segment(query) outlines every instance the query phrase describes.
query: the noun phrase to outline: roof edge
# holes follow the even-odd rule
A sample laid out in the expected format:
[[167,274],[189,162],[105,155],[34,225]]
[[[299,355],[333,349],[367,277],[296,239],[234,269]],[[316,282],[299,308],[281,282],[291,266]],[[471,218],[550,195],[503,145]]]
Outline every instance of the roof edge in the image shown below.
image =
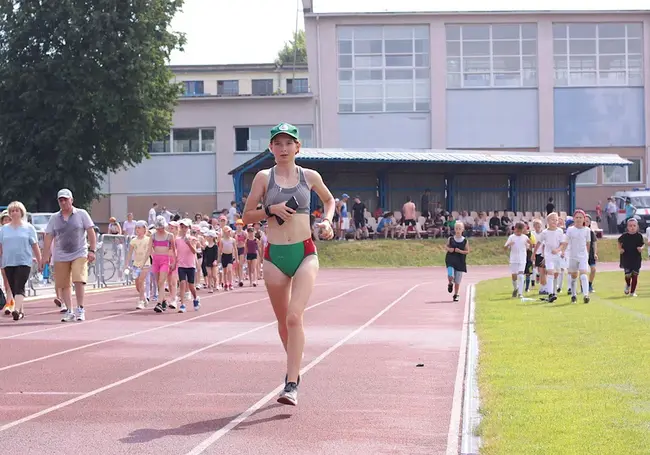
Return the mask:
[[329,12],[323,13],[313,12],[304,12],[305,18],[328,17],[373,17],[396,16],[450,16],[505,15],[558,15],[562,16],[573,15],[595,15],[618,14],[649,14],[650,10],[547,10],[513,11],[499,10],[491,11],[414,11],[392,12],[387,11],[367,12]]

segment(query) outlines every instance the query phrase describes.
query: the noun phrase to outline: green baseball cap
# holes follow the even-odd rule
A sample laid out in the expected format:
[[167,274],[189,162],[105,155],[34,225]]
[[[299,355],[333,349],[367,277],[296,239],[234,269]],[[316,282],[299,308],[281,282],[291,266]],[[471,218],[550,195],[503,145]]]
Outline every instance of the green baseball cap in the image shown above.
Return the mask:
[[270,134],[270,141],[276,136],[280,134],[286,134],[298,140],[299,140],[299,131],[297,127],[291,124],[282,122],[271,129]]

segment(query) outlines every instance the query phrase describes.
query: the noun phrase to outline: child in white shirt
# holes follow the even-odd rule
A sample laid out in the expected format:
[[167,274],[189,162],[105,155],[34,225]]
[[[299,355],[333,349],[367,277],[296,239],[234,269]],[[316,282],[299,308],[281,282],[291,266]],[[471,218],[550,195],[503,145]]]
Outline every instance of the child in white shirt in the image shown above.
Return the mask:
[[510,235],[504,246],[506,250],[510,249],[510,269],[512,278],[513,290],[512,297],[517,297],[522,298],[524,289],[524,275],[527,259],[527,251],[531,245],[530,240],[523,232],[525,227],[523,223],[519,222],[515,224],[514,233]]

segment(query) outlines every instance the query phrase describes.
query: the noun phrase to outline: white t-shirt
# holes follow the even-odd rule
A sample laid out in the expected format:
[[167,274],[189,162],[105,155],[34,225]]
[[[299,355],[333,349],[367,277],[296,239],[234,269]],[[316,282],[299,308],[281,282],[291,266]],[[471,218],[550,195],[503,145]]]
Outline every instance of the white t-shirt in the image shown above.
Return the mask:
[[527,247],[529,240],[527,236],[522,234],[522,235],[511,234],[506,242],[505,246],[510,246],[510,264],[526,264],[526,257]]
[[565,238],[563,231],[559,228],[553,230],[545,229],[541,234],[541,240],[544,244],[544,256],[547,257],[553,256],[552,250],[558,249]]
[[569,259],[581,259],[588,258],[588,253],[587,244],[591,239],[591,233],[590,229],[585,227],[579,228],[575,226],[570,226],[567,231],[566,235],[568,244],[567,251]]
[[536,244],[539,245],[536,254],[543,256],[544,252],[543,243],[543,231],[538,231],[540,232],[535,231],[534,233],[536,240]]
[[149,225],[154,224],[155,224],[156,217],[156,215],[157,217],[155,208],[152,207],[149,212],[148,217],[148,221]]
[[231,206],[228,211],[228,216],[227,214],[228,222],[230,225],[235,224],[235,218],[237,214],[237,208],[232,206]]

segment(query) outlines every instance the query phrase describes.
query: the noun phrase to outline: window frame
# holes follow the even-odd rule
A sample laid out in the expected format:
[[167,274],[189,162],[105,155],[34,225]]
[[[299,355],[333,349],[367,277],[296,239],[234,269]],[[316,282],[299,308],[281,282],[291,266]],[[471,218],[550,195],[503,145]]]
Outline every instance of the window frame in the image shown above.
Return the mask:
[[[217,96],[239,96],[240,93],[239,80],[227,79],[225,80],[217,80]],[[228,83],[232,83],[235,89],[237,89],[233,91],[236,93],[228,93],[231,91],[224,92],[224,87]]]
[[[644,28],[642,22],[625,22],[573,22],[567,23],[561,22],[553,23],[553,53],[554,87],[642,87],[644,83],[644,72],[648,70],[643,65],[644,53],[648,51],[644,47]],[[571,36],[571,26],[593,25],[595,29],[595,37]],[[601,69],[601,57],[621,57],[624,61],[624,67],[613,69]],[[624,53],[600,52],[604,41],[624,41]],[[571,53],[571,43],[590,42],[595,41],[595,49],[593,53],[586,52],[578,53]],[[624,25],[624,36],[603,36],[602,27],[610,25]],[[594,68],[580,69],[572,69],[572,56],[577,61],[581,61],[585,58],[593,57],[594,63]],[[609,75],[624,74],[624,80],[619,83],[613,83],[611,78],[603,78],[603,75]],[[636,40],[640,42],[639,52],[630,52],[630,43]],[[630,27],[640,27],[640,36],[631,36]],[[583,75],[594,74],[593,81],[587,81]],[[638,67],[630,66],[630,60],[640,62]],[[633,82],[630,76],[635,74],[635,69],[639,69]],[[558,66],[558,62],[563,62],[562,68]],[[558,48],[563,48],[564,52],[559,52]],[[576,27],[573,34],[578,35]],[[571,76],[583,76],[578,78]]]
[[[581,187],[587,187],[594,186],[598,185],[598,182],[602,167],[594,167],[589,170],[577,175],[576,178],[576,186]],[[577,178],[581,175],[588,173],[589,172],[594,172],[594,181],[584,182],[578,182]]]
[[[152,141],[149,145],[148,150],[150,155],[162,156],[173,155],[187,155],[210,154],[215,153],[216,135],[216,127],[177,127],[171,129],[169,135],[167,135],[165,139],[158,141]],[[198,130],[199,134],[198,145],[198,151],[192,152],[175,151],[175,146],[174,131],[176,130]],[[203,148],[204,142],[203,135],[203,131],[213,131],[213,139],[206,139],[206,142],[211,140],[213,150],[209,151],[204,151]],[[153,147],[155,143],[163,143],[163,148],[165,149],[169,148],[169,152],[154,152]]]
[[[300,94],[309,93],[309,83],[307,77],[301,78],[287,78],[286,82],[287,88],[287,94]],[[302,87],[304,83],[304,91],[300,90],[295,90],[295,81],[299,81],[298,87]],[[291,91],[289,88],[291,85]]]
[[640,157],[636,158],[624,158],[631,162],[639,161],[639,181],[634,181],[630,180],[629,173],[631,166],[610,166],[610,168],[622,168],[625,172],[625,182],[613,182],[607,181],[607,173],[604,167],[603,172],[603,185],[613,186],[630,185],[634,185],[643,184],[644,176],[644,159]]
[[[483,23],[451,23],[445,24],[446,89],[450,90],[485,89],[509,89],[538,88],[539,83],[538,66],[539,55],[538,48],[538,23],[523,22],[519,23],[495,23],[491,24]],[[486,38],[464,38],[463,29],[477,25],[487,27],[489,32]],[[518,53],[510,55],[494,53],[494,43],[518,42]],[[494,37],[494,29],[501,26],[518,26],[518,34],[517,38]],[[487,54],[468,55],[464,52],[465,44],[473,44],[475,43],[487,43],[489,49]],[[485,60],[488,66],[484,71],[466,71],[466,59]],[[495,68],[495,62],[503,59],[518,59],[518,70],[505,69],[501,70]],[[495,83],[497,75],[518,75],[518,82],[514,84],[499,84]],[[479,76],[488,83],[467,84],[470,76]],[[533,43],[534,54],[523,53],[526,43]],[[458,55],[450,55],[449,48],[457,45]],[[457,71],[450,71],[450,66],[456,61]],[[525,31],[534,31],[533,37],[527,37]],[[458,38],[452,36],[457,29]]]
[[[189,97],[194,96],[201,96],[205,95],[204,80],[186,80],[182,81],[184,88],[184,92],[183,96]],[[193,88],[193,90],[189,89]]]
[[[431,42],[430,26],[426,24],[408,24],[406,25],[337,26],[337,61],[338,113],[359,113],[363,114],[384,113],[431,113],[431,60],[430,56]],[[403,51],[386,51],[386,42],[410,41],[410,54]],[[410,79],[387,79],[387,71],[410,71]],[[386,93],[392,89],[397,89],[400,85],[410,90],[409,96],[393,97]],[[410,58],[410,65],[395,66],[388,64],[391,59],[397,64],[408,55]],[[375,91],[380,94],[369,96],[358,96],[361,89],[368,92]],[[360,42],[367,47],[366,52],[357,51]],[[341,52],[343,42],[350,51]],[[340,65],[343,60],[350,63],[346,66]],[[404,33],[403,37],[396,37],[400,32]],[[409,39],[404,38],[408,29]],[[342,78],[343,73],[350,77]],[[377,48],[377,41],[382,44]],[[346,96],[341,96],[344,91]]]
[[[251,94],[254,96],[268,96],[273,95],[274,91],[274,82],[273,78],[265,78],[261,79],[251,79]],[[270,91],[263,93],[256,93],[255,87],[257,82],[258,87],[260,83],[263,83],[265,89],[269,89],[269,82],[270,84]]]
[[[249,125],[245,126],[241,125],[235,125],[233,128],[233,135],[235,135],[235,141],[234,154],[249,154],[254,153],[258,154],[264,152],[267,148],[267,144],[259,150],[252,150],[248,149],[251,139],[250,133],[252,128],[260,128],[268,132],[272,129],[274,125]],[[301,146],[308,148],[313,147],[314,135],[314,126],[311,124],[295,124],[301,134]],[[240,129],[248,129],[247,150],[237,150],[237,143],[236,130]],[[309,128],[310,133],[308,137],[302,133],[308,128]],[[307,139],[310,143],[305,143]]]

